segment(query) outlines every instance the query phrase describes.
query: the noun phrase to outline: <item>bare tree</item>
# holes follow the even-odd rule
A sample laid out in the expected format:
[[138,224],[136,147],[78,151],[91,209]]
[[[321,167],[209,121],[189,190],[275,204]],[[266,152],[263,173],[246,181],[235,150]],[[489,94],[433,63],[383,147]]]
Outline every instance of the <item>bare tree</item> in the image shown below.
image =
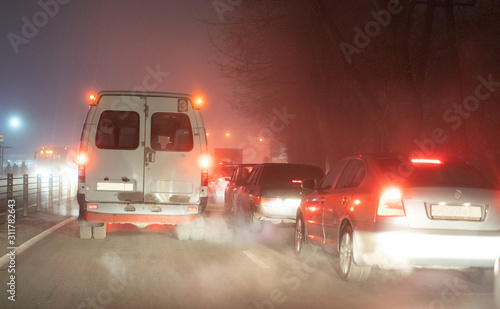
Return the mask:
[[[273,131],[275,138],[287,146],[290,161],[311,162],[318,164],[331,163],[348,154],[359,152],[410,152],[432,154],[446,149],[473,151],[462,146],[472,135],[467,133],[466,119],[457,131],[442,115],[462,102],[468,91],[478,84],[478,75],[498,72],[498,57],[485,58],[498,52],[499,2],[486,0],[470,3],[466,0],[453,0],[469,5],[456,7],[452,0],[387,1],[383,0],[366,1],[288,0],[246,0],[233,10],[226,20],[212,29],[212,37],[216,50],[214,61],[224,75],[233,82],[234,95],[231,100],[236,109],[255,123],[265,124],[276,114],[272,111],[284,109],[296,116],[285,129]],[[467,57],[478,43],[486,48],[478,66],[471,65]],[[498,124],[498,116],[483,114],[483,109],[475,115],[487,117],[491,124]],[[500,144],[496,141],[489,154],[498,152]],[[488,100],[498,100],[498,93],[492,93]],[[474,127],[482,133],[485,128],[479,124]]]

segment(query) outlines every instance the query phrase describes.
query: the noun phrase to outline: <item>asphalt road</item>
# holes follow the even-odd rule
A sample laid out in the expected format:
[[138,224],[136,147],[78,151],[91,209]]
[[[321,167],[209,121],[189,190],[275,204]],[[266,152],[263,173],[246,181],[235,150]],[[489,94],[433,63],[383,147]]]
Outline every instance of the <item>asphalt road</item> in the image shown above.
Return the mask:
[[[211,204],[207,210],[205,239],[201,241],[177,241],[172,233],[172,229],[156,227],[144,230],[129,226],[114,226],[104,240],[82,240],[78,238],[78,228],[75,220],[71,220],[21,252],[14,255],[15,279],[11,281],[11,260],[0,266],[0,281],[4,287],[0,293],[0,308],[267,308],[495,308],[491,286],[480,286],[466,281],[461,273],[452,271],[414,271],[402,278],[383,271],[375,271],[367,283],[346,283],[339,278],[335,270],[336,258],[319,250],[312,250],[304,256],[296,257],[292,251],[293,226],[266,224],[259,234],[227,223],[220,209]],[[24,218],[19,217],[16,230],[16,238],[25,243],[34,236],[68,217],[45,216],[39,214]],[[8,251],[6,224],[0,224],[2,255]],[[15,286],[15,301],[9,300],[9,290]]]

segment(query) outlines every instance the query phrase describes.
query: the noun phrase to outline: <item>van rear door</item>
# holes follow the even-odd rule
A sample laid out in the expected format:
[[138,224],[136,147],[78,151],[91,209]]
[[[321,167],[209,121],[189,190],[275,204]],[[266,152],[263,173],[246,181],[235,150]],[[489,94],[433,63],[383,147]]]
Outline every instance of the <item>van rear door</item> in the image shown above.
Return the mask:
[[142,202],[144,194],[144,160],[145,112],[145,98],[141,97],[116,94],[101,95],[96,106],[91,107],[95,112],[90,111],[87,123],[89,135],[87,145],[83,145],[89,158],[86,167],[86,178],[89,182],[86,191],[86,198],[88,202],[96,201],[103,202]]
[[200,134],[206,134],[200,128],[203,124],[198,124],[193,107],[189,98],[180,96],[148,96],[146,103],[145,154],[144,185],[144,201],[151,203],[186,204],[200,204],[201,172],[199,161],[202,152]]

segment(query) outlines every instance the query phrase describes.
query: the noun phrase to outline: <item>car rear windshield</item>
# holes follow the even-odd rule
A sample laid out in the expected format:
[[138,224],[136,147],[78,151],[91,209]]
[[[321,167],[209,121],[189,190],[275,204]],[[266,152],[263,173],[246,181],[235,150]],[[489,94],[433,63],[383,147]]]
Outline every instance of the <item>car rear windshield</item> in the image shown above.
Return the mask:
[[323,171],[319,167],[309,166],[285,165],[278,165],[274,166],[267,166],[263,169],[262,176],[260,177],[262,185],[274,185],[278,184],[286,186],[300,186],[302,181],[305,179],[310,179],[312,178],[319,182],[323,176]]
[[477,171],[469,165],[464,163],[421,164],[413,164],[396,159],[384,159],[379,161],[382,171],[388,180],[399,182],[412,187],[465,187],[490,189],[494,188],[493,184],[488,181]]

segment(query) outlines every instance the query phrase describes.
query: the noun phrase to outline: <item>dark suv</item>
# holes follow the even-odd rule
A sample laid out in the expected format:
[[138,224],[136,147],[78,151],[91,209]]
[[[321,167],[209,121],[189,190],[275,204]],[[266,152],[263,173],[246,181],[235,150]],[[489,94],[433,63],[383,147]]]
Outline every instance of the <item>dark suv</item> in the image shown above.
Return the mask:
[[321,168],[311,165],[280,163],[268,163],[256,165],[245,184],[241,189],[238,195],[238,216],[241,221],[253,224],[254,228],[258,230],[263,220],[270,221],[275,223],[286,222],[295,223],[297,209],[299,206],[303,195],[310,193],[312,191],[301,187],[303,179],[312,179],[321,180],[324,174]]

